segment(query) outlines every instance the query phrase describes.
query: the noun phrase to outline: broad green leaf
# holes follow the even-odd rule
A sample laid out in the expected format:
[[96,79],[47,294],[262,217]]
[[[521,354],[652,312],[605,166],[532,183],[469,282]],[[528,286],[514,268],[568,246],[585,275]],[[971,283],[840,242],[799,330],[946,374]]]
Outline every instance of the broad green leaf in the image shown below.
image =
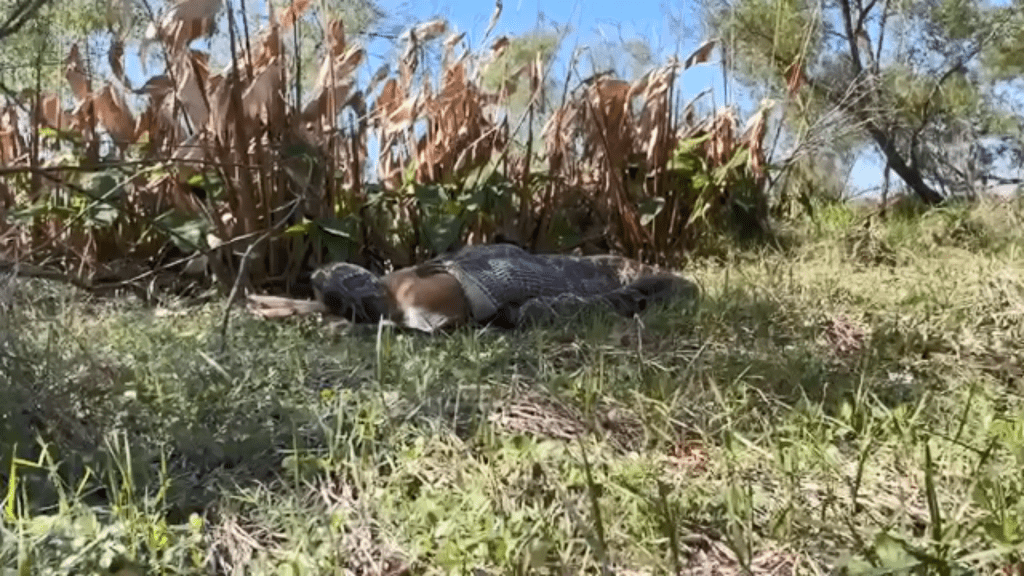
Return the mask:
[[640,224],[645,226],[651,223],[663,209],[666,202],[663,197],[655,197],[651,198],[645,198],[639,202],[638,211],[640,215]]

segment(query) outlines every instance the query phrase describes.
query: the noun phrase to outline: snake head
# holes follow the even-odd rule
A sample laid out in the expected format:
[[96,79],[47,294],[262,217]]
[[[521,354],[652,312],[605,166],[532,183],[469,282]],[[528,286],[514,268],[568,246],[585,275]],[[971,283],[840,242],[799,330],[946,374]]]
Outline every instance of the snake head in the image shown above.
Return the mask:
[[324,304],[331,313],[358,322],[377,322],[382,318],[391,319],[391,308],[387,289],[379,277],[362,267],[348,263],[334,263],[316,270],[312,276],[312,281],[315,297]]

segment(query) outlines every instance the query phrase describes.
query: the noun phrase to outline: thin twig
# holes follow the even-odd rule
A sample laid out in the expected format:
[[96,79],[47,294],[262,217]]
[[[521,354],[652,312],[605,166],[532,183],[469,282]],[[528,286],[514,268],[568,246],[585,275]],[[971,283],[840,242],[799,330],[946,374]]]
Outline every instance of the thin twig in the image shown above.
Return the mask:
[[227,346],[227,333],[232,305],[237,295],[243,276],[247,276],[251,254],[255,247],[269,237],[272,231],[266,231],[258,240],[254,242],[248,247],[243,256],[234,283],[225,303],[221,323],[221,353],[225,353]]
[[222,354],[226,350],[227,342],[227,332],[229,324],[230,314],[231,308],[237,295],[243,276],[248,276],[248,268],[252,253],[255,247],[270,237],[273,233],[281,228],[283,224],[287,222],[297,213],[299,205],[298,200],[292,202],[292,208],[289,214],[265,232],[247,248],[243,256],[231,290],[226,301],[221,324],[221,350]]

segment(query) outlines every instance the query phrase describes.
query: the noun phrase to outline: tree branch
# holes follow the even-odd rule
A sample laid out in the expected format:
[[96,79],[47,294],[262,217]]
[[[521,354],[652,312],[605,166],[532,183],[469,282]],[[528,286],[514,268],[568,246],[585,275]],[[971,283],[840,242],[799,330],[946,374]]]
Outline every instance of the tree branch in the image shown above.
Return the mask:
[[17,33],[28,21],[32,19],[42,6],[46,4],[49,0],[21,0],[13,9],[0,27],[0,40],[6,37]]
[[884,43],[887,24],[890,11],[890,4],[887,0],[883,8],[879,26],[878,41],[875,56],[875,72],[877,72],[881,65],[882,49]]
[[856,28],[857,31],[862,30],[867,17],[877,2],[877,0],[870,0],[866,7],[860,7]]
[[859,76],[863,69],[859,53],[859,49],[853,23],[850,4],[850,0],[839,0],[838,4],[840,6],[843,18],[843,23],[847,37],[846,39],[850,50],[851,62],[855,73]]

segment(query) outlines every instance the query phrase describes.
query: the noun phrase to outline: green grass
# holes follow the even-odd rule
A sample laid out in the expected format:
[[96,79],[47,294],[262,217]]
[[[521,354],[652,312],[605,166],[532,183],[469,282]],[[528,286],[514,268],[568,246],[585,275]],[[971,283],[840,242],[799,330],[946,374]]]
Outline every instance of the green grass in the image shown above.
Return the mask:
[[436,337],[373,329],[332,332],[315,320],[265,322],[236,311],[221,342],[222,302],[192,308],[172,302],[157,311],[126,300],[93,300],[58,286],[21,282],[0,308],[0,567],[5,574],[164,574],[265,573],[284,574],[593,573],[603,567],[615,574],[716,573],[993,574],[1022,561],[1024,506],[1024,283],[1020,208],[985,204],[870,222],[847,208],[823,208],[815,220],[793,227],[794,244],[784,252],[734,251],[726,262],[697,262],[685,271],[706,290],[702,302],[652,311],[638,324],[600,316],[569,326],[511,334],[467,329]]

